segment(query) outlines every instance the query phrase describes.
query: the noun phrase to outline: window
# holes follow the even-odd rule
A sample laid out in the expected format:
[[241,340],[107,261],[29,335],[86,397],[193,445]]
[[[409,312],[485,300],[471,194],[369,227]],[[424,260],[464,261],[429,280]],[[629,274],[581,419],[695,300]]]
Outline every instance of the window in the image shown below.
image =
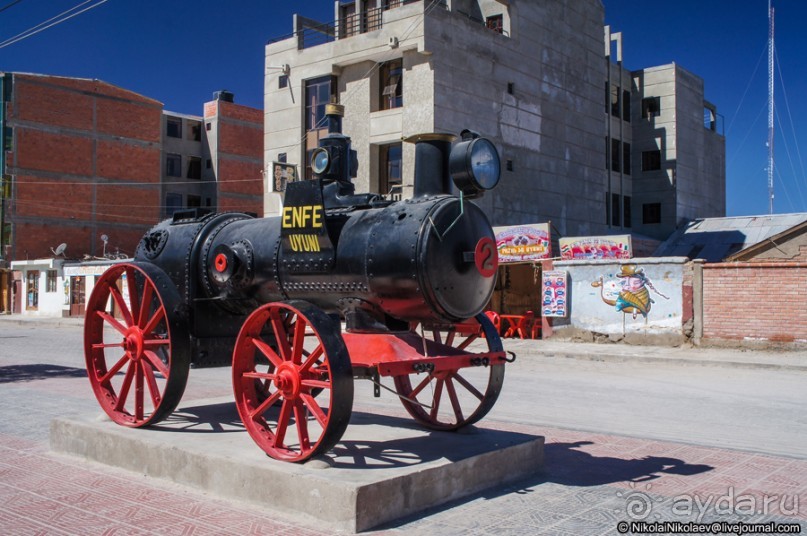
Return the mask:
[[504,32],[503,21],[503,17],[502,13],[497,15],[491,16],[486,18],[486,26],[487,28],[501,34],[505,33]]
[[620,92],[618,85],[611,85],[610,96],[610,112],[612,116],[616,117],[620,117],[620,100],[619,102]]
[[631,224],[632,215],[631,210],[631,196],[623,196],[623,226],[629,229],[632,225]]
[[201,207],[201,197],[197,195],[188,195],[187,198],[187,204],[188,208],[196,208]]
[[643,99],[642,100],[642,117],[648,119],[655,117],[660,115],[660,97],[648,97]]
[[57,270],[48,270],[46,273],[46,292],[57,292]]
[[201,122],[193,120],[188,120],[187,124],[188,128],[187,136],[189,141],[201,141]]
[[211,169],[212,165],[212,160],[210,159],[206,159],[206,169]]
[[631,145],[627,142],[622,142],[622,163],[623,171],[625,175],[631,175]]
[[166,154],[166,176],[175,177],[182,177],[181,166],[181,155],[177,154]]
[[306,133],[305,142],[305,178],[310,179],[314,177],[310,167],[310,157],[313,150],[318,147],[320,138],[324,137],[328,131],[325,119],[325,105],[337,101],[337,78],[331,75],[308,80],[305,84],[305,129]]
[[171,217],[177,211],[182,209],[182,195],[177,193],[168,193],[166,196],[166,216]]
[[288,75],[280,75],[278,79],[278,87],[279,89],[286,88],[288,85],[289,79]]
[[182,138],[182,120],[176,117],[172,117],[168,116],[166,124],[166,135],[169,137],[178,138]]
[[196,179],[201,179],[201,158],[192,156],[188,158],[187,178]]
[[211,122],[206,122],[205,127],[207,131],[211,131],[212,130],[212,126]]
[[631,122],[631,93],[627,90],[622,90],[622,119],[627,122]]
[[27,272],[26,280],[26,310],[38,310],[38,287],[40,272],[37,270]]
[[619,194],[613,193],[611,195],[611,225],[616,227],[620,226],[620,198]]
[[643,224],[657,224],[661,223],[661,203],[650,203],[646,204],[643,204]]
[[380,146],[379,161],[379,192],[384,195],[391,195],[393,199],[400,199],[401,195],[402,181],[402,143],[396,143],[394,144],[384,145]]
[[611,139],[611,154],[610,158],[611,164],[611,170],[618,173],[621,169],[620,161],[621,163],[621,142],[616,139]]
[[380,99],[380,109],[385,110],[397,108],[403,106],[402,89],[402,76],[403,72],[402,59],[395,60],[383,63],[380,70],[380,82],[379,87],[381,92]]
[[644,151],[642,153],[642,170],[644,171],[661,170],[661,151],[657,149],[656,150]]
[[606,169],[610,169],[611,165],[611,147],[610,142],[608,136],[606,136],[605,139],[605,153],[606,157],[605,161],[606,161],[605,167]]
[[287,163],[287,153],[283,152],[285,153],[278,153],[277,160],[277,162],[282,163]]
[[703,123],[705,128],[712,131],[716,131],[716,110],[713,108],[708,106],[704,106],[703,117]]

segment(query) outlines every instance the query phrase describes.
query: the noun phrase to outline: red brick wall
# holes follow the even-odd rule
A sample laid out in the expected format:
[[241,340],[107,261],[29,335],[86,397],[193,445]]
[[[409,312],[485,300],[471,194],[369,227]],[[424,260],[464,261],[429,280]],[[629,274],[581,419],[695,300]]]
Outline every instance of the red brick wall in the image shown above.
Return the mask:
[[[12,220],[15,259],[51,256],[50,248],[64,242],[68,243],[68,256],[79,259],[83,254],[102,255],[101,234],[108,234],[110,248],[118,247],[129,254],[133,252],[142,234],[160,219],[161,103],[97,80],[89,80],[15,74],[9,123],[14,132],[14,151],[8,162],[14,178]],[[138,186],[106,184],[110,181],[137,182]]]
[[807,263],[755,263],[726,263],[705,265],[703,272],[703,338],[734,339],[759,339],[782,342],[807,341]]
[[222,153],[251,157],[261,157],[263,148],[263,133],[262,128],[230,123],[220,119],[219,124],[219,143],[218,150]]
[[248,162],[226,158],[226,156],[220,156],[218,173],[220,178],[219,185],[219,195],[229,193],[234,193],[261,196],[263,187],[262,165],[258,162]]

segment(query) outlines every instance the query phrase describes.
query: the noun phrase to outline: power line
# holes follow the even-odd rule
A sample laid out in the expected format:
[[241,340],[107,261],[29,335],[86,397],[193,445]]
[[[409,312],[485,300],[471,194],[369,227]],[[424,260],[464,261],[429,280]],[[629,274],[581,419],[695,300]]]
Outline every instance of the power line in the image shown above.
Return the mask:
[[27,30],[0,43],[0,49],[4,48],[41,32],[47,29],[57,25],[107,2],[109,0],[99,0],[98,3],[91,5],[81,10],[71,14],[69,13],[95,0],[85,0],[85,1],[47,20],[42,22]]
[[0,8],[0,12],[2,12],[19,3],[23,1],[21,0],[16,0]]

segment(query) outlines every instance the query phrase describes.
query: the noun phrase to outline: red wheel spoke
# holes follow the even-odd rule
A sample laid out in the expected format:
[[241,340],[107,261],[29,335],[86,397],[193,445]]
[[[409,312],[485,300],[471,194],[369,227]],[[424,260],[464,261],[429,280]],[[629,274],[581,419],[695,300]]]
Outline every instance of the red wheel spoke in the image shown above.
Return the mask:
[[324,353],[324,347],[320,344],[308,357],[305,361],[300,368],[300,373],[308,371],[312,366]]
[[301,394],[301,399],[302,401],[317,421],[321,426],[325,427],[327,417],[316,401],[311,395],[305,394]]
[[120,343],[104,343],[92,344],[92,348],[93,350],[97,350],[107,348],[121,348],[125,347],[123,342],[118,342]]
[[295,323],[292,350],[292,363],[299,365],[302,361],[302,353],[303,353],[307,324],[302,316],[298,315]]
[[270,346],[263,341],[257,338],[253,338],[251,341],[254,346],[276,367],[279,367],[283,362],[282,357],[277,354]]
[[133,325],[133,317],[128,305],[114,282],[110,282],[109,286],[110,294],[120,311],[127,325],[129,326]]
[[464,378],[457,372],[453,377],[464,387],[472,394],[481,401],[483,399],[484,395],[469,382]]
[[295,401],[294,410],[295,419],[301,451],[305,452],[311,449],[305,408],[301,400]]
[[466,348],[474,341],[479,337],[477,334],[471,334],[465,339],[457,346],[458,349],[463,350]]
[[140,306],[139,303],[139,296],[135,278],[135,270],[131,267],[127,267],[125,271],[127,282],[127,286],[129,298],[131,317],[135,324],[139,319]]
[[250,419],[255,420],[263,415],[264,412],[270,407],[280,398],[282,393],[280,391],[276,391],[263,402],[256,408],[252,411],[250,415]]
[[432,399],[433,401],[430,416],[432,419],[436,419],[438,414],[443,390],[444,380],[438,379],[436,383],[434,394]]
[[451,378],[447,378],[445,382],[446,388],[448,392],[450,401],[455,415],[458,423],[464,420],[461,407],[459,402],[455,388]]
[[453,348],[453,343],[455,338],[456,332],[453,330],[448,332],[446,339],[445,345],[448,346],[452,346]]
[[288,336],[286,326],[278,310],[272,309],[270,312],[270,320],[279,350],[279,355],[283,361],[291,361],[292,357],[291,347],[289,345]]
[[123,411],[135,371],[136,366],[136,362],[131,362],[129,367],[128,367],[119,392],[117,402],[114,408],[118,411]]
[[111,326],[123,335],[127,335],[127,328],[121,324],[118,320],[113,317],[108,313],[104,311],[98,311],[97,314],[100,317]]
[[160,404],[161,397],[159,389],[152,367],[148,366],[141,362],[141,367],[145,375],[146,382],[153,405],[156,408]]
[[123,366],[123,365],[129,361],[129,357],[128,352],[106,373],[103,377],[98,380],[100,384],[104,385],[108,383],[110,378],[116,374]]
[[152,351],[146,350],[144,352],[144,356],[147,357],[149,363],[163,375],[167,379],[169,375],[169,370],[166,364]]
[[277,426],[275,434],[275,445],[281,447],[284,445],[285,436],[291,416],[293,403],[290,399],[284,398],[279,416],[278,417]]
[[416,398],[419,393],[430,383],[433,377],[430,373],[415,389],[413,389],[409,397]]
[[143,420],[144,414],[144,365],[140,360],[134,363],[136,367],[135,374],[135,418],[139,421]]
[[165,318],[165,311],[164,307],[160,306],[155,312],[150,319],[146,325],[142,330],[144,334],[151,334],[157,326],[159,322]]
[[244,378],[249,378],[263,380],[267,380],[271,381],[275,379],[276,375],[272,373],[262,373],[257,371],[255,372],[245,372],[243,375]]
[[156,338],[158,339],[151,339],[143,341],[143,345],[146,347],[163,346],[171,344],[169,339]]
[[147,280],[144,284],[143,296],[140,302],[140,307],[137,325],[142,328],[146,323],[151,306],[153,291],[153,287]]
[[301,385],[306,387],[327,389],[331,389],[331,382],[328,380],[324,380],[308,379],[306,380],[301,380]]

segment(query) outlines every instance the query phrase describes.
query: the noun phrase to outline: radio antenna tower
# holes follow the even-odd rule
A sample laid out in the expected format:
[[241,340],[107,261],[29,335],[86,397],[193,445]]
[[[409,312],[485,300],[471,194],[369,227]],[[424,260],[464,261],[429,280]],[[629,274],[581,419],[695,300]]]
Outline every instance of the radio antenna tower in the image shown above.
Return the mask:
[[768,0],[769,29],[768,50],[768,138],[767,142],[768,152],[768,160],[767,173],[769,201],[769,214],[773,214],[774,186],[773,179],[774,181],[774,9],[772,5],[772,0]]

